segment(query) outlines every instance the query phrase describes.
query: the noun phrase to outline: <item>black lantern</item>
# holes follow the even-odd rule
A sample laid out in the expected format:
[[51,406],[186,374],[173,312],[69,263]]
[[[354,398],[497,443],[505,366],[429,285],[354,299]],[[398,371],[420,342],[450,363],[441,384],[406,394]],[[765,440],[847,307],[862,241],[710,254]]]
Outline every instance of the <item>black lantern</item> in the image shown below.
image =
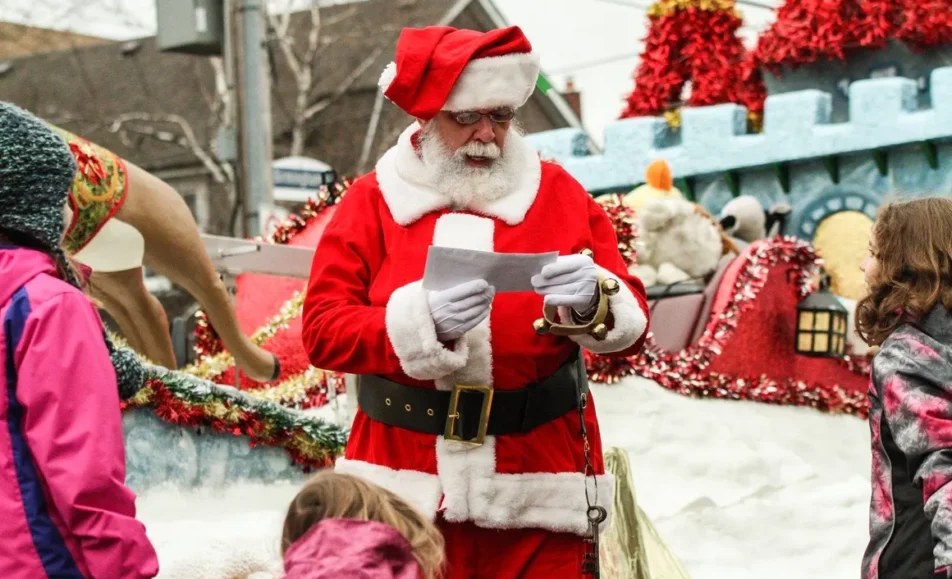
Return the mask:
[[796,350],[799,354],[815,357],[842,357],[846,354],[848,311],[829,290],[829,278],[824,274],[816,291],[798,304],[797,310]]

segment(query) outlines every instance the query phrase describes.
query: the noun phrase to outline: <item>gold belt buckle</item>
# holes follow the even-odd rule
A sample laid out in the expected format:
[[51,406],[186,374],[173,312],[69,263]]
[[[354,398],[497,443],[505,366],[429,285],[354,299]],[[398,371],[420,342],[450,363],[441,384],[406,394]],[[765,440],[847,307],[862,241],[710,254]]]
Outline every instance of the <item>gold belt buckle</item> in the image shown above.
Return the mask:
[[[494,390],[490,385],[468,385],[458,384],[452,389],[444,434],[445,439],[478,446],[483,444],[486,438]],[[480,392],[483,396],[479,419],[479,426],[476,438],[467,440],[455,434],[456,423],[460,416],[458,406],[461,391],[471,391]]]

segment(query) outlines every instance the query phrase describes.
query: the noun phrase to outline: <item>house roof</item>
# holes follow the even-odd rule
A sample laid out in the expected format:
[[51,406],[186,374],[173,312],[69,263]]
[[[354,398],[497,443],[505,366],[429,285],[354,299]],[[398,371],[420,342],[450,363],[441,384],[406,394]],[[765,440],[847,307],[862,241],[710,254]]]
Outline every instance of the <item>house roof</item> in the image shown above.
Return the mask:
[[48,52],[68,50],[111,42],[107,39],[68,32],[7,22],[0,22],[0,61],[4,61]]
[[[12,101],[51,122],[95,142],[152,171],[196,166],[196,157],[181,146],[138,135],[125,141],[109,127],[121,115],[139,113],[153,117],[173,115],[190,126],[197,142],[206,145],[214,140],[215,123],[211,109],[214,93],[214,75],[210,59],[174,53],[158,53],[154,37],[141,39],[139,49],[130,51],[128,43],[110,43],[14,60],[12,69],[0,77],[0,100]],[[355,172],[374,106],[379,75],[393,55],[401,28],[441,24],[488,30],[505,24],[489,0],[367,0],[355,3],[334,5],[321,9],[321,42],[324,47],[316,59],[312,103],[328,96],[374,51],[380,49],[379,57],[353,83],[347,92],[308,122],[312,131],[304,153],[328,162],[344,175]],[[272,95],[272,129],[275,136],[275,158],[286,155],[292,124],[291,112],[296,93],[294,79],[279,48],[275,47]],[[533,130],[570,126],[578,121],[554,90],[543,98],[537,90],[534,98],[543,114],[526,129]],[[396,138],[409,121],[400,110],[387,101],[372,144],[371,157],[375,160]],[[310,23],[309,13],[294,14],[289,28],[296,42],[305,43]],[[149,124],[159,130],[181,133],[177,124]]]

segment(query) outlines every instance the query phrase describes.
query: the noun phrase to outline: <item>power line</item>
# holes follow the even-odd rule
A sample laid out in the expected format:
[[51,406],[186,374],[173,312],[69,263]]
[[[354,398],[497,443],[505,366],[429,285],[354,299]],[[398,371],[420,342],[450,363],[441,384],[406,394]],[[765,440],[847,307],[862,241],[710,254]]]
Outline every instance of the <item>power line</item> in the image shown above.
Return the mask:
[[641,55],[642,50],[632,52],[624,53],[589,61],[582,62],[554,69],[546,69],[545,73],[552,74],[564,74],[615,62],[637,57]]
[[[597,0],[597,1],[610,4],[642,10],[646,10],[655,3],[653,2],[646,3],[627,0]],[[754,0],[735,0],[735,4],[745,6],[773,11],[778,7]]]

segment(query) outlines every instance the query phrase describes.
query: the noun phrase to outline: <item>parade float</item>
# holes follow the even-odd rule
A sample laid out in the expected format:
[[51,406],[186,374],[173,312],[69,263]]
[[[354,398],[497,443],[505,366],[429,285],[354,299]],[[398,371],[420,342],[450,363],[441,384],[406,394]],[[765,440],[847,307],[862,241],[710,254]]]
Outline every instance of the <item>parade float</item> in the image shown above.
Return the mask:
[[[792,61],[786,44],[822,40],[782,38],[783,25],[767,31],[756,54],[747,54],[733,36],[740,23],[729,1],[695,3],[662,1],[652,9],[653,26],[636,87],[620,120],[605,128],[604,150],[593,152],[583,131],[567,128],[528,137],[543,157],[561,164],[598,199],[615,224],[619,247],[631,268],[639,268],[639,243],[645,244],[638,211],[647,203],[677,197],[697,206],[691,222],[711,231],[713,263],[684,278],[661,276],[649,289],[653,330],[642,353],[621,361],[588,355],[589,378],[611,399],[636,376],[686,399],[743,400],[865,417],[869,356],[851,348],[849,300],[858,297],[855,267],[879,205],[891,197],[952,193],[952,67],[930,69],[926,81],[902,77],[853,80],[846,91],[848,119],[832,123],[836,95],[816,90],[766,93],[760,74],[809,63]],[[138,194],[147,216],[162,214],[140,190],[167,192],[162,185],[136,172],[107,151],[72,136],[80,171],[72,198],[74,233],[85,228],[92,239],[74,246],[75,257],[101,272],[124,271],[128,261],[112,265],[109,250],[135,239],[143,248],[131,261],[137,268],[155,252],[172,280],[183,283],[205,308],[196,316],[195,361],[178,370],[149,363],[145,387],[124,403],[129,485],[147,496],[173,492],[162,508],[180,501],[195,509],[196,502],[176,494],[212,488],[223,494],[249,483],[251,490],[227,503],[230,510],[251,512],[249,494],[268,495],[255,504],[278,518],[297,486],[313,470],[331,466],[344,447],[353,406],[349,377],[310,366],[301,344],[301,313],[306,269],[337,202],[347,193],[347,181],[316,192],[299,211],[260,240],[229,240],[199,235],[190,219],[163,227],[137,220],[134,201]],[[643,454],[615,449],[606,454],[610,469],[619,477],[613,523],[603,544],[603,577],[679,577],[688,576],[636,502],[631,481]],[[159,551],[179,549],[162,572],[167,577],[223,577],[264,560],[280,566],[273,519],[258,524],[257,534],[220,534],[188,553],[181,551],[181,519],[188,516],[169,507],[180,519],[151,510]],[[791,208],[778,236],[745,240],[727,237],[721,218],[730,201],[751,196],[767,211],[781,202]],[[104,308],[126,318],[131,336],[147,332],[162,339],[150,351],[167,352],[166,334],[153,312],[142,315],[148,299],[110,298],[108,287],[101,287]],[[649,57],[673,42],[692,57],[676,75],[662,75],[672,62]],[[158,243],[183,226],[191,260],[179,260],[174,252],[163,253]],[[943,38],[935,22],[923,20],[920,30],[880,36],[904,41],[916,34],[935,45]],[[717,31],[715,58],[701,58],[698,47],[707,45],[698,30]],[[224,560],[228,541],[250,553],[243,561]],[[830,45],[816,47],[811,60],[844,54]],[[779,14],[781,22],[805,18],[789,4]],[[695,82],[687,103],[678,102],[685,82]],[[272,354],[281,372],[276,379],[268,372]],[[711,20],[708,27],[689,26],[693,17]],[[744,82],[717,84],[724,77]]]

